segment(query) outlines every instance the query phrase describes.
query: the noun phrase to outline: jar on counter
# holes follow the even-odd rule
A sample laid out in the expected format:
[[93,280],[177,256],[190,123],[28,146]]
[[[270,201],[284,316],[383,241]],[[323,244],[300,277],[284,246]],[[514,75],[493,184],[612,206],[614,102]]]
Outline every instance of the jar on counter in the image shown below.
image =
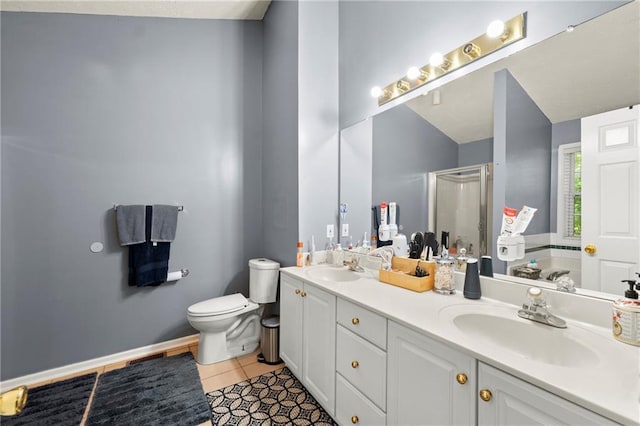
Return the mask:
[[469,259],[466,255],[467,250],[465,248],[461,248],[460,250],[460,254],[456,257],[455,262],[455,267],[457,271],[462,272],[466,272],[466,268],[468,259]]
[[443,258],[436,261],[436,267],[434,285],[434,291],[441,294],[455,294],[454,273],[454,263],[452,259],[448,258]]

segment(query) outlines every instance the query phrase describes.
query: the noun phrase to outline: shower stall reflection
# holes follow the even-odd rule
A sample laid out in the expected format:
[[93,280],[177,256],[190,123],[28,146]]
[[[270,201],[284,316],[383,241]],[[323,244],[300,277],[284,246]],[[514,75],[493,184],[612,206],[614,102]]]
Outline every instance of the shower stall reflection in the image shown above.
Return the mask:
[[434,229],[438,237],[445,231],[449,233],[449,253],[454,256],[462,248],[466,248],[468,256],[478,258],[484,255],[491,255],[492,249],[491,233],[492,215],[492,162],[478,165],[438,171],[429,173],[429,229]]

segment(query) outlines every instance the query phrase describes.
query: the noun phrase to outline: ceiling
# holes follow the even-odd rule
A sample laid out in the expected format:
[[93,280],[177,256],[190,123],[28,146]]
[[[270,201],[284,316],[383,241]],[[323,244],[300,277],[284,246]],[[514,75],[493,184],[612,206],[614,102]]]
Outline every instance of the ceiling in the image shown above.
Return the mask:
[[480,69],[440,87],[440,105],[433,105],[433,92],[411,99],[406,104],[457,143],[465,143],[493,137],[493,78],[496,71],[507,68],[552,123],[570,120],[640,103],[640,2],[634,1],[578,26],[571,32],[565,32]]
[[180,18],[211,19],[262,20],[272,0],[155,0],[151,1],[103,0],[50,1],[12,0],[1,0],[0,5],[0,10],[5,11],[61,13],[157,17]]

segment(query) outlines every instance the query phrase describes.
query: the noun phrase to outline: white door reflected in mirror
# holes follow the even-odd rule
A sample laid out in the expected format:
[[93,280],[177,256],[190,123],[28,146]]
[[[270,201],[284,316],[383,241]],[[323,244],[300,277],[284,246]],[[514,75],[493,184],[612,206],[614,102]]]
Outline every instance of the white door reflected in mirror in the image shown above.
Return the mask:
[[584,248],[582,252],[582,288],[620,294],[622,288],[619,281],[632,278],[635,272],[640,271],[640,240],[638,236],[640,205],[640,174],[638,169],[640,162],[640,150],[638,143],[640,128],[640,106],[624,108],[588,117],[582,119],[582,185],[590,191],[583,191],[582,210],[582,241]]

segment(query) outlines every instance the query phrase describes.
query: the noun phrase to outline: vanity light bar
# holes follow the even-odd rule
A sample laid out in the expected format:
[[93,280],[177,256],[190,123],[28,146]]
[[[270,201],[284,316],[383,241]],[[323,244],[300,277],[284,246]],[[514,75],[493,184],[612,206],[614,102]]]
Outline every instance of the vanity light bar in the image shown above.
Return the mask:
[[429,64],[423,66],[416,71],[412,69],[412,74],[417,78],[411,79],[406,76],[382,88],[372,92],[372,96],[377,97],[379,106],[384,104],[462,67],[526,37],[526,12],[512,18],[505,22],[502,34],[496,37],[490,37],[486,33],[442,56],[442,61],[433,61],[437,58],[432,57]]

